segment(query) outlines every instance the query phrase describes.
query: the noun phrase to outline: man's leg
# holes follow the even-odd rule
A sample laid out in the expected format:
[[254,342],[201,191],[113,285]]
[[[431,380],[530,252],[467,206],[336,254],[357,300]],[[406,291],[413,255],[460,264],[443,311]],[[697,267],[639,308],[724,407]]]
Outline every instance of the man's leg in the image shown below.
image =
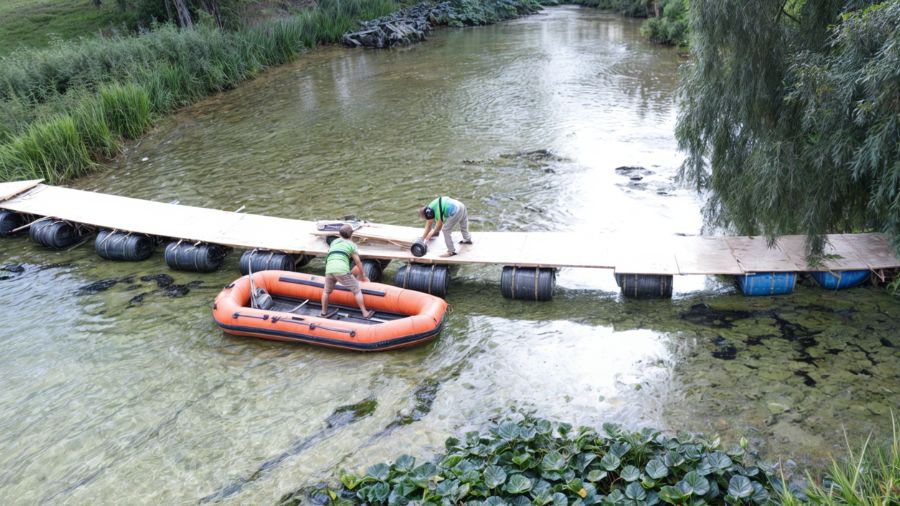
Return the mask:
[[323,316],[327,314],[328,304],[330,294],[333,290],[335,285],[335,277],[332,275],[326,275],[325,279],[324,288],[321,299],[321,309],[320,316]]
[[355,276],[351,273],[345,275],[340,277],[339,280],[340,284],[350,289],[354,296],[364,318],[370,317],[371,315],[365,305],[359,282]]
[[471,235],[468,228],[468,222],[467,209],[465,205],[461,205],[461,209],[457,210],[457,214],[460,214],[460,228],[462,233],[463,239],[463,243],[471,244],[472,240]]
[[461,212],[462,211],[458,209],[456,213],[445,220],[442,229],[448,253],[455,253],[455,248],[452,239],[452,229],[459,223]]

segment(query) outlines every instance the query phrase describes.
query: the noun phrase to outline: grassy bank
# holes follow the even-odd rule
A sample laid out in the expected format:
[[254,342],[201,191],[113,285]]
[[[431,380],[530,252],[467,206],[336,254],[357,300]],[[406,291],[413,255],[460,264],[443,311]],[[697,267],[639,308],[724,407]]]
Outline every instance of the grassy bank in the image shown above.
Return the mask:
[[886,447],[870,448],[865,445],[860,453],[850,452],[848,463],[835,462],[822,479],[807,476],[808,486],[787,485],[777,467],[760,460],[750,449],[747,439],[726,447],[717,437],[683,433],[673,437],[647,428],[635,433],[607,423],[600,430],[527,417],[502,422],[483,433],[472,432],[446,441],[446,453],[431,461],[417,462],[413,456],[401,455],[392,463],[375,464],[362,473],[342,473],[339,487],[303,489],[283,497],[279,504],[290,505],[305,503],[341,505],[368,504],[467,504],[472,506],[517,505],[615,504],[732,505],[895,505],[900,501],[900,442],[895,425],[892,441]]
[[47,47],[53,40],[68,40],[100,33],[110,34],[116,31],[126,31],[135,24],[134,14],[119,9],[114,1],[106,1],[98,8],[92,5],[90,0],[3,0],[0,4],[0,55],[6,54],[19,47]]
[[[400,9],[393,0],[320,0],[316,7],[295,16],[273,20],[243,30],[227,32],[203,25],[188,31],[166,25],[139,36],[98,37],[48,48],[21,50],[0,59],[0,181],[41,178],[56,184],[84,173],[118,152],[124,140],[137,138],[149,129],[155,119],[205,96],[232,88],[265,68],[291,61],[305,50],[319,44],[336,42],[360,20],[376,18]],[[454,25],[482,24],[510,18],[539,5],[535,0],[451,0],[455,10]]]

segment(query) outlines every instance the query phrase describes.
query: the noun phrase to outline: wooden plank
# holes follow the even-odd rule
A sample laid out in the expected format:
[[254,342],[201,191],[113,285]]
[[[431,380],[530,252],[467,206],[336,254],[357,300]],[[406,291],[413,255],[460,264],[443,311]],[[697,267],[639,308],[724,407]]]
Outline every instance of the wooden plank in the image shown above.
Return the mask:
[[711,274],[740,275],[744,272],[724,237],[696,236],[687,236],[685,237],[677,237],[672,241],[675,260],[678,266],[679,274],[684,275],[706,275]]
[[[620,273],[651,274],[732,274],[806,270],[804,236],[786,236],[770,249],[763,237],[664,237],[574,232],[474,232],[472,246],[457,245],[458,255],[447,258],[439,256],[445,252],[443,237],[435,237],[430,241],[428,255],[414,258],[407,245],[421,235],[421,228],[368,223],[361,235],[360,253],[365,257],[438,264],[487,264],[535,267],[569,267],[608,268]],[[323,256],[329,248],[314,222],[163,203],[51,186],[29,181],[0,184],[0,195],[16,194],[0,203],[0,207],[32,215],[53,217],[94,226],[195,242],[206,242],[244,249],[263,249]],[[829,235],[828,257],[823,265],[833,270],[900,268],[900,262],[886,237],[881,234]],[[457,230],[453,235],[455,242],[462,238]],[[385,237],[400,244],[386,243]]]
[[826,242],[821,263],[816,265],[809,265],[807,259],[806,236],[796,235],[782,236],[778,238],[778,245],[784,251],[799,265],[806,271],[834,271],[868,269],[867,264],[859,258],[858,254],[842,235],[837,234],[826,236]]
[[20,181],[0,183],[0,202],[10,199],[37,186],[44,181],[42,179],[34,179],[36,180]]
[[679,274],[679,268],[677,263],[671,238],[631,236],[622,241],[622,245],[617,252],[615,267],[615,272],[623,274],[640,274],[673,275]]
[[890,242],[884,234],[872,233],[845,235],[844,237],[860,258],[864,260],[870,270],[873,270],[898,267],[898,259]]
[[725,239],[734,256],[744,273],[779,272],[794,272],[800,270],[804,270],[804,266],[795,264],[794,260],[776,245],[770,248],[765,237],[746,237],[732,236]]

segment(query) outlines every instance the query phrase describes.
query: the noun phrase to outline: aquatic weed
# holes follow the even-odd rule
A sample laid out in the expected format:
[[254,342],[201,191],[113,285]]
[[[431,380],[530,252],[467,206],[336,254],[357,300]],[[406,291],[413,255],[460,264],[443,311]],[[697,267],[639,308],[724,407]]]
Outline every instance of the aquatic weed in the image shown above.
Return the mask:
[[520,419],[503,421],[484,433],[470,432],[463,439],[451,438],[446,441],[446,453],[433,461],[418,464],[414,458],[405,454],[389,464],[377,464],[369,467],[365,474],[342,473],[341,486],[316,496],[329,497],[332,504],[404,504],[412,502],[427,504],[455,504],[463,502],[471,506],[510,504],[562,505],[567,504],[722,504],[770,504],[776,490],[769,478],[774,470],[772,466],[756,461],[744,439],[736,446],[723,451],[719,439],[698,434],[682,434],[672,437],[651,429],[632,432],[612,424],[604,424],[600,431],[586,427],[575,428],[565,423],[555,423],[527,415]]

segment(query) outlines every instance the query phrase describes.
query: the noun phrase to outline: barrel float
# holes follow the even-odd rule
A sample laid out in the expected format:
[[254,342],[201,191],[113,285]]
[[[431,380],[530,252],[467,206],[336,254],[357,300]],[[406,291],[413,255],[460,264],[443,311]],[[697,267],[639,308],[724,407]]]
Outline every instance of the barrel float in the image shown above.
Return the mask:
[[147,259],[152,255],[154,248],[154,243],[153,238],[142,234],[136,234],[120,232],[115,232],[108,230],[101,230],[98,234],[95,240],[95,251],[102,258],[110,260],[123,261],[139,261]]
[[87,229],[81,228],[76,225],[66,221],[56,220],[45,220],[33,223],[30,227],[29,233],[32,240],[46,247],[53,249],[63,249],[78,243],[81,239],[87,235]]
[[395,286],[418,291],[441,297],[446,296],[449,289],[450,275],[448,266],[441,265],[407,264],[400,267],[396,273],[394,282]]
[[371,282],[378,282],[381,280],[383,272],[382,270],[381,261],[371,259],[362,260],[363,269],[366,276]]
[[771,272],[767,273],[745,274],[737,277],[738,284],[744,295],[751,296],[783,295],[792,293],[796,280],[796,272]]
[[673,289],[673,275],[635,274],[616,273],[615,277],[617,284],[620,288],[623,295],[627,298],[643,299],[664,298],[671,298]]
[[24,218],[21,214],[6,210],[0,210],[0,237],[6,237],[16,234],[13,231],[25,224]]
[[171,242],[166,246],[165,253],[165,262],[171,269],[176,270],[199,272],[212,272],[217,270],[223,262],[226,251],[224,247],[218,245],[206,244],[198,244],[179,242]]
[[421,257],[427,254],[428,248],[427,244],[422,238],[418,239],[411,245],[410,250],[413,256],[417,257]]
[[295,260],[293,256],[287,253],[265,250],[250,250],[244,252],[241,256],[239,262],[239,268],[242,275],[247,275],[250,271],[259,272],[268,270],[295,271]]
[[509,299],[541,301],[548,301],[552,299],[556,283],[556,270],[551,268],[541,268],[506,266],[502,269],[500,285],[502,296]]
[[869,270],[850,270],[848,271],[819,271],[811,273],[812,277],[816,280],[819,285],[828,290],[837,290],[855,287],[860,285],[869,280],[870,274]]

